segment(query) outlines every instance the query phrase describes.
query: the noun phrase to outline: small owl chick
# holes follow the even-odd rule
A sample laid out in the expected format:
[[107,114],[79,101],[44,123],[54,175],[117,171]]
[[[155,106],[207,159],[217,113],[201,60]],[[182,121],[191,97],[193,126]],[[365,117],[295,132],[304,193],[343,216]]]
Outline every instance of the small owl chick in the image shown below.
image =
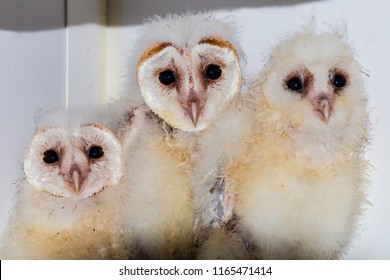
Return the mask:
[[356,232],[359,218],[367,204],[365,191],[367,186],[368,163],[364,158],[364,149],[367,144],[369,125],[365,92],[360,67],[353,58],[351,48],[339,37],[329,34],[316,35],[305,31],[274,48],[262,77],[253,85],[248,96],[248,104],[252,108],[255,127],[254,133],[246,142],[247,149],[226,170],[226,183],[230,185],[234,198],[234,212],[238,221],[237,230],[250,245],[251,251],[256,259],[333,259],[340,258],[347,248]]
[[122,175],[121,144],[115,135],[101,124],[84,122],[88,119],[82,112],[58,110],[52,113],[46,113],[41,119],[39,127],[26,150],[24,164],[25,178],[17,183],[16,203],[10,218],[8,228],[2,240],[1,258],[12,259],[123,259],[127,256],[118,219],[119,210],[116,206],[116,201],[121,197],[116,187]]

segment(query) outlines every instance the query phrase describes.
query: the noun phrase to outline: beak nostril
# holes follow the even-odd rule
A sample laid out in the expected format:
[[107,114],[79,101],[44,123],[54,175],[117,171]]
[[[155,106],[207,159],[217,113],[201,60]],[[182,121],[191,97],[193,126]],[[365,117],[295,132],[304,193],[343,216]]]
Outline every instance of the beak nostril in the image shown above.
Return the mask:
[[318,98],[319,102],[321,102],[325,100],[329,101],[330,99],[330,97],[326,94],[321,94]]
[[81,170],[79,166],[77,165],[72,165],[69,171],[69,174],[71,177],[74,172],[79,172],[77,173],[81,174]]
[[190,104],[194,103],[198,103],[201,101],[195,96],[190,96],[188,100],[189,105]]
[[198,95],[196,91],[191,87],[189,91],[188,100],[190,103],[199,101]]

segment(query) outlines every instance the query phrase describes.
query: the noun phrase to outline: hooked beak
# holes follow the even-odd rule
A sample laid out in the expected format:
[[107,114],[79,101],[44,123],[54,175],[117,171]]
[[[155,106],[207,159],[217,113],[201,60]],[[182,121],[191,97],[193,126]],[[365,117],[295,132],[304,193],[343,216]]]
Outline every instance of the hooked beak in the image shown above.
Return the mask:
[[80,173],[76,170],[74,170],[71,176],[72,180],[72,187],[75,193],[79,193],[80,190],[83,183],[83,181]]
[[319,111],[321,115],[321,119],[326,123],[328,123],[329,118],[331,114],[331,111],[332,107],[329,100],[325,99],[327,100],[322,100],[320,103],[318,111]]
[[328,123],[329,120],[332,114],[333,106],[333,101],[334,97],[333,94],[327,94],[323,93],[316,97],[311,100],[311,102],[313,106],[314,111],[318,113],[319,116],[323,122]]
[[75,193],[79,193],[80,192],[82,188],[84,183],[84,179],[85,179],[81,170],[78,165],[73,165],[70,170],[69,173],[67,180]]
[[184,110],[186,111],[192,122],[195,128],[196,128],[199,118],[202,113],[202,112],[204,105],[204,101],[201,100],[196,92],[192,89],[190,89],[190,93],[188,97],[188,100],[183,105]]
[[195,102],[190,102],[186,107],[185,105],[185,110],[186,110],[195,128],[196,128],[200,115],[202,111],[202,106],[198,103],[200,102],[193,101]]

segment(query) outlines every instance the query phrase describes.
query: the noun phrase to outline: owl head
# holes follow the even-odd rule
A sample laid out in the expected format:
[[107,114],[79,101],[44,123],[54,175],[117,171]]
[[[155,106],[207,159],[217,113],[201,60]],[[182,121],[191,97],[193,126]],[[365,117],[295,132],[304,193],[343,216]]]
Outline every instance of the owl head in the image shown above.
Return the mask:
[[137,46],[140,51],[137,67],[137,77],[142,96],[151,110],[170,125],[184,131],[192,131],[203,130],[208,124],[240,90],[241,82],[240,57],[235,37],[237,32],[232,24],[217,19],[209,14],[197,14],[174,15],[164,18],[155,17],[143,27]]
[[276,47],[273,51],[263,76],[262,91],[265,102],[274,121],[276,129],[287,130],[293,128],[297,136],[301,132],[306,137],[306,146],[310,139],[315,140],[320,138],[329,142],[357,139],[364,134],[367,122],[366,97],[362,76],[361,68],[352,56],[352,50],[344,40],[336,35],[327,33],[319,34],[312,32],[304,32],[296,35]]
[[93,123],[88,124],[53,126],[46,126],[40,127],[33,137],[26,151],[24,163],[24,170],[28,181],[33,187],[39,191],[45,191],[55,196],[64,197],[73,197],[86,198],[94,195],[109,186],[116,185],[121,177],[121,145],[119,141],[113,133],[101,125]]

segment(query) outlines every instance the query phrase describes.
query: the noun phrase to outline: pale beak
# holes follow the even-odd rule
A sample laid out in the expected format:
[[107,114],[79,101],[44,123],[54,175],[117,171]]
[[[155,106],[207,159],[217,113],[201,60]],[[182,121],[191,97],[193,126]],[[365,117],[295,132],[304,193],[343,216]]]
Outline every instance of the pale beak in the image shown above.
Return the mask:
[[195,102],[190,102],[186,107],[185,105],[185,110],[186,110],[194,126],[195,127],[196,127],[201,113],[202,111],[202,107],[199,103],[201,102],[193,101]]
[[312,98],[309,97],[310,102],[311,101],[314,111],[316,111],[323,122],[328,123],[329,120],[332,114],[333,108],[333,104],[334,94],[332,93],[321,93],[321,94]]
[[321,101],[320,100],[319,111],[321,115],[321,119],[325,122],[327,123],[331,114],[331,111],[332,107],[330,103],[330,100],[326,99],[325,99]]
[[79,193],[83,184],[83,180],[81,175],[78,170],[74,170],[71,174],[72,182],[72,187],[75,193]]
[[82,171],[78,165],[72,165],[68,174],[67,179],[71,187],[75,193],[79,193],[81,190],[83,186],[85,177]]
[[204,105],[204,101],[201,101],[197,93],[192,89],[190,89],[190,93],[188,97],[188,100],[183,104],[183,107],[187,113],[191,120],[195,128],[196,128],[199,118],[202,113],[202,112]]

